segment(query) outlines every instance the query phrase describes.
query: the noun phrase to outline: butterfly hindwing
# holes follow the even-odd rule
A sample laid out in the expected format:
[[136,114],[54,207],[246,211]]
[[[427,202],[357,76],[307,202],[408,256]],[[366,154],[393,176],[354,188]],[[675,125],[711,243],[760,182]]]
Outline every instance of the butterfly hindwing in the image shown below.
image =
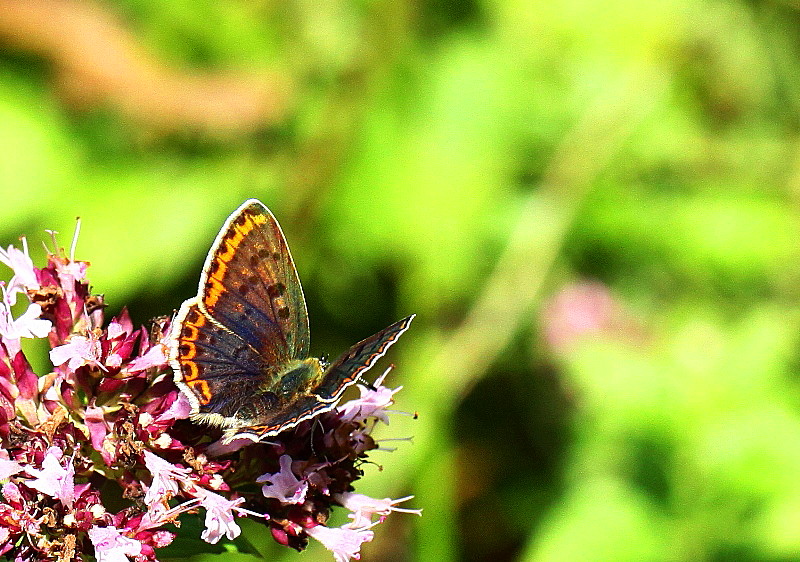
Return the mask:
[[193,413],[202,415],[217,414],[225,418],[233,417],[236,411],[259,387],[269,372],[269,367],[252,347],[234,333],[220,325],[203,312],[195,302],[189,300],[183,305],[173,325],[172,338],[173,343],[170,360],[176,374],[176,380],[192,403]]
[[268,363],[279,364],[290,359],[307,357],[309,342],[308,317],[301,287],[293,261],[281,229],[271,212],[258,200],[249,200],[230,216],[218,235],[206,261],[199,285],[199,306],[218,322],[233,331],[260,353]]
[[252,436],[257,440],[274,435],[292,428],[302,422],[334,408],[335,404],[320,402],[316,396],[306,394],[297,397],[283,408],[277,408],[260,416],[256,425],[228,431],[227,439],[232,439],[245,436]]

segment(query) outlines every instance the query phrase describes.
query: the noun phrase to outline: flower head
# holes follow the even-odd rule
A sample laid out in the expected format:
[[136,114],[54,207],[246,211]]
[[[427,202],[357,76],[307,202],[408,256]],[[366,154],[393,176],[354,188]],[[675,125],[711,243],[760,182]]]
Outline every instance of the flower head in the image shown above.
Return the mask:
[[217,543],[224,534],[231,541],[240,535],[242,529],[235,523],[233,510],[246,500],[240,497],[234,500],[228,500],[220,495],[202,488],[197,488],[199,504],[206,509],[205,528],[201,535],[202,539],[212,544]]
[[74,335],[70,338],[69,342],[54,348],[50,352],[50,358],[54,365],[61,366],[66,363],[68,369],[74,370],[84,365],[90,365],[95,366],[103,370],[107,370],[105,366],[100,362],[102,350],[100,341],[90,332],[88,336]]
[[393,500],[389,498],[379,499],[375,499],[365,495],[349,492],[334,495],[335,497],[344,507],[351,511],[349,517],[353,520],[345,527],[352,528],[362,528],[370,526],[373,522],[371,518],[375,515],[379,515],[382,520],[392,512],[400,512],[421,515],[421,510],[417,509],[397,508],[398,504],[413,498],[413,496],[409,496]]
[[343,420],[350,421],[360,422],[372,417],[377,418],[388,425],[389,421],[386,408],[392,404],[394,394],[401,390],[402,386],[394,389],[390,389],[381,385],[392,368],[390,365],[371,387],[360,386],[359,390],[361,394],[360,398],[349,401],[339,407]]
[[20,349],[19,339],[24,338],[41,338],[47,336],[52,326],[49,320],[40,318],[42,311],[40,305],[31,302],[23,314],[15,319],[12,314],[11,307],[13,303],[10,299],[14,292],[8,293],[0,281],[0,337],[8,351],[9,355],[15,355]]
[[178,495],[181,485],[191,486],[191,480],[188,475],[192,470],[173,465],[149,451],[144,452],[145,465],[152,475],[152,483],[147,489],[144,500],[151,509],[159,508],[170,498]]

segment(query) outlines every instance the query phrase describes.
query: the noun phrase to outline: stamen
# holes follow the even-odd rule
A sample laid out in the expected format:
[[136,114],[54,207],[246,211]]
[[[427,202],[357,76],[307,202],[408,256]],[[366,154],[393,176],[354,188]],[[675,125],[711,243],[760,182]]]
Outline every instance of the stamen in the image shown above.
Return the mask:
[[247,515],[261,517],[266,519],[270,519],[270,516],[267,514],[263,514],[252,511],[245,508],[238,507],[237,505],[232,508],[239,513],[245,514]]
[[418,413],[416,412],[409,412],[400,410],[388,409],[384,409],[384,412],[394,414],[399,414],[411,417],[414,419],[418,419]]
[[43,240],[43,244],[45,251],[49,254],[58,255],[58,244],[56,239],[57,231],[48,229],[44,229],[51,237],[53,244],[53,249],[52,253]]
[[70,250],[70,254],[69,256],[70,262],[74,262],[75,248],[76,250],[77,241],[80,231],[81,225],[81,221],[80,217],[76,217],[76,224],[72,242]]
[[400,441],[402,441],[413,442],[413,436],[408,436],[410,437],[396,438],[385,438],[376,440],[376,442]]

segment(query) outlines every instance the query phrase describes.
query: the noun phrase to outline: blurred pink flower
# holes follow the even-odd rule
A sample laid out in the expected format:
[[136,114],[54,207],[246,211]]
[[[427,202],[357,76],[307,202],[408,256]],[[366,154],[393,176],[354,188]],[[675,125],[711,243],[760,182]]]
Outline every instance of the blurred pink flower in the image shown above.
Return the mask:
[[610,332],[620,313],[619,307],[607,286],[599,282],[582,281],[568,284],[555,293],[545,305],[542,314],[543,331],[545,340],[552,349],[558,352],[568,351],[572,346],[586,338]]

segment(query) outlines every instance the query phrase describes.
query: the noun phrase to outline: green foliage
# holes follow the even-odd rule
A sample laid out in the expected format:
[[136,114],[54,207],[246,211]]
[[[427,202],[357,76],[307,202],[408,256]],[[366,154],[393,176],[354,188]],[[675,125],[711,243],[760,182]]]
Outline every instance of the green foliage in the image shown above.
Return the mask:
[[[364,549],[363,560],[771,560],[800,558],[800,267],[798,124],[800,115],[800,15],[792,4],[733,1],[597,2],[235,2],[126,0],[113,6],[142,48],[169,67],[189,71],[274,71],[293,83],[287,119],[235,135],[186,125],[167,132],[119,113],[112,101],[79,111],[64,104],[46,58],[5,46],[0,57],[0,240],[5,246],[25,234],[35,254],[48,227],[69,247],[74,216],[84,219],[76,256],[90,261],[94,289],[106,295],[113,314],[126,304],[137,322],[170,312],[192,294],[204,255],[225,216],[247,197],[260,197],[281,221],[302,278],[310,307],[314,352],[332,354],[406,314],[417,313],[419,319],[393,350],[400,409],[419,412],[419,420],[396,416],[383,437],[416,436],[367,471],[361,492],[382,497],[414,493],[423,518],[392,516]],[[547,345],[549,298],[574,280],[599,280],[614,302],[616,321],[563,349]],[[251,523],[240,541],[216,550],[198,542],[173,546],[168,556],[196,560],[296,559],[296,553],[277,548],[258,523]]]

